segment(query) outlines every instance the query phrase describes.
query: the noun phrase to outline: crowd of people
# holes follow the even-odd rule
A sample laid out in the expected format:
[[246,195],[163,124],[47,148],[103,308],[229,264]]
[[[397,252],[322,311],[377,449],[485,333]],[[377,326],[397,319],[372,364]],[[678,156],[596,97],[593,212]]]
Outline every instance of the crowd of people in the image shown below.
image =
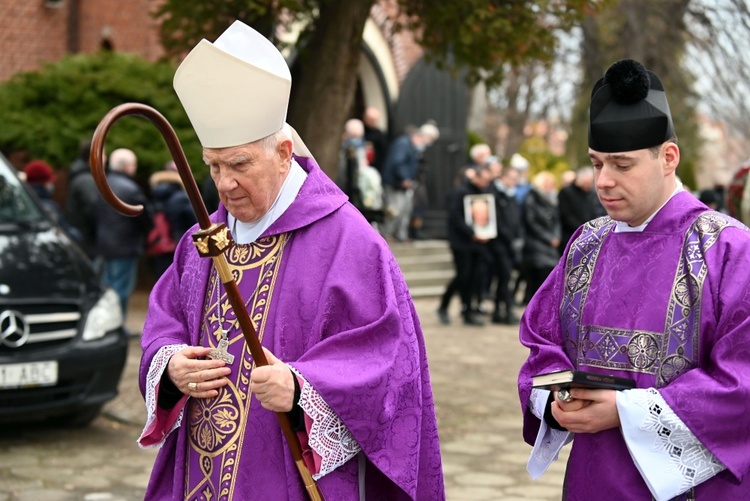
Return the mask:
[[[573,174],[558,192],[558,179],[548,171],[537,172],[529,181],[529,160],[517,153],[512,155],[506,165],[493,152],[489,145],[482,143],[471,146],[469,153],[471,161],[460,173],[447,199],[448,242],[454,258],[455,276],[446,287],[437,311],[441,323],[450,324],[449,308],[452,297],[457,294],[461,299],[461,317],[466,325],[484,326],[483,314],[490,315],[494,324],[517,324],[519,319],[515,311],[516,303],[527,304],[557,263],[571,234],[582,224],[604,214],[593,189],[593,170],[586,166]],[[490,195],[492,233],[486,231],[487,222],[478,223],[470,212],[469,200],[481,195]],[[484,306],[489,301],[493,308]]]
[[[564,173],[559,180],[549,171],[538,172],[529,180],[530,162],[519,153],[512,154],[505,165],[488,144],[480,143],[470,147],[468,165],[460,171],[446,200],[448,242],[453,256],[455,275],[447,285],[437,310],[440,323],[450,324],[449,306],[454,295],[460,297],[462,319],[466,325],[481,326],[485,324],[484,316],[496,324],[518,324],[516,304],[526,305],[557,263],[571,236],[582,224],[605,214],[593,188],[593,169],[589,166]],[[336,182],[352,203],[388,242],[407,242],[419,235],[427,205],[426,196],[424,151],[440,137],[435,122],[428,122],[419,127],[412,127],[389,143],[385,132],[379,127],[380,113],[376,107],[367,107],[361,119],[351,118],[344,124]],[[478,202],[467,205],[467,201],[480,195],[490,195],[481,201],[488,218],[483,224],[473,221],[470,212],[480,206]]]
[[159,277],[172,262],[176,244],[185,232],[196,223],[196,219],[173,162],[167,162],[163,171],[156,172],[149,178],[149,189],[144,189],[135,179],[139,161],[131,149],[117,148],[105,159],[108,183],[117,197],[129,204],[144,206],[144,211],[137,217],[123,216],[112,209],[100,195],[89,165],[91,140],[84,140],[79,145],[79,150],[69,169],[63,205],[55,200],[57,177],[53,168],[48,162],[38,159],[27,162],[21,176],[36,194],[51,217],[71,239],[76,242],[89,259],[104,283],[112,287],[119,296],[123,317],[127,315],[129,300],[136,287],[141,259],[146,254],[155,278]]
[[440,137],[439,129],[433,121],[429,121],[418,127],[409,126],[406,131],[389,142],[387,134],[380,128],[380,111],[374,107],[367,107],[364,112],[362,120],[353,118],[346,122],[342,138],[336,182],[352,203],[381,234],[389,242],[407,242],[419,235],[427,208],[427,194],[424,179],[426,174],[424,151]]
[[[515,303],[526,303],[551,271],[567,239],[578,226],[598,214],[591,200],[592,169],[582,169],[561,192],[558,204],[554,178],[544,171],[528,182],[529,161],[515,153],[505,167],[487,144],[476,144],[470,150],[471,163],[462,170],[448,199],[448,239],[454,259],[456,273],[442,297],[438,313],[441,321],[449,324],[448,307],[453,295],[461,297],[462,317],[468,325],[483,325],[484,301],[493,302],[492,322],[516,324]],[[43,160],[29,163],[27,179],[64,229],[77,241],[102,275],[104,282],[113,287],[120,297],[124,316],[137,281],[140,258],[145,254],[157,280],[172,262],[178,241],[196,220],[173,160],[166,163],[163,169],[151,175],[145,189],[134,180],[138,164],[135,152],[120,147],[107,158],[108,180],[116,195],[127,203],[144,206],[144,212],[138,218],[123,217],[107,206],[99,194],[89,167],[90,141],[83,141],[70,167],[64,208],[52,200],[54,172]],[[389,242],[406,242],[418,234],[426,208],[426,196],[424,151],[440,137],[438,126],[431,120],[390,140],[382,128],[379,109],[368,106],[360,119],[347,120],[342,137],[336,183],[376,230]],[[482,235],[473,235],[479,228],[466,217],[465,197],[488,193],[490,206]],[[218,209],[218,190],[211,176],[207,176],[201,191],[210,213]],[[519,301],[515,301],[520,289],[524,290]]]

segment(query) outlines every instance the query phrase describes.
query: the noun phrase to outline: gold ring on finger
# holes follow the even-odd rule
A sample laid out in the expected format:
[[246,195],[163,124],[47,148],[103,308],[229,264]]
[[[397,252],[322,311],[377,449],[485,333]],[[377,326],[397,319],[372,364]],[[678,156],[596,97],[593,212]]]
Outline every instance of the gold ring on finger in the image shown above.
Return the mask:
[[190,391],[197,391],[197,383],[193,382],[189,382],[187,386]]

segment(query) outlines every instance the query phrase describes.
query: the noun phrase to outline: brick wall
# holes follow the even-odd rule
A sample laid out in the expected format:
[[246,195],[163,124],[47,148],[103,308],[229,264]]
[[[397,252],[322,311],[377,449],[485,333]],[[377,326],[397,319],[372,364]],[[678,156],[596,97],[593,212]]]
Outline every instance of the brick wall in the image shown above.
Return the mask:
[[394,26],[396,22],[401,16],[396,0],[379,0],[373,7],[371,11],[371,17],[381,29],[389,44],[393,57],[399,84],[403,82],[412,66],[423,56],[424,50],[416,43],[414,34],[406,30],[395,30]]
[[[0,81],[8,80],[15,72],[39,69],[43,63],[57,61],[71,50],[71,44],[76,45],[76,52],[94,52],[100,49],[106,39],[116,51],[136,53],[149,60],[156,60],[164,54],[160,43],[158,23],[150,15],[164,0],[0,0]],[[394,0],[379,0],[373,8],[372,15],[389,40],[396,64],[399,81],[403,81],[410,68],[422,55],[422,49],[415,43],[413,35],[405,31],[394,33],[392,29],[393,19],[399,16],[397,5]],[[77,25],[75,36],[70,36],[69,27]],[[77,10],[77,16],[71,18],[73,9]]]
[[[39,69],[44,63],[58,60],[70,51],[71,42],[77,46],[77,52],[94,52],[100,49],[105,39],[118,51],[136,53],[150,60],[158,59],[163,53],[159,40],[158,23],[151,18],[150,14],[162,0],[0,0],[0,81],[5,81],[17,72]],[[76,35],[71,40],[69,27],[77,23]],[[74,7],[77,12],[77,18],[71,18]]]
[[98,50],[104,40],[108,38],[114,50],[122,52],[136,53],[150,60],[154,60],[164,55],[160,44],[158,24],[150,15],[156,7],[159,2],[152,0],[130,0],[126,1],[108,0],[78,0],[80,7],[79,36],[79,50],[83,52],[92,52]]
[[59,7],[45,7],[45,0],[29,0],[25,1],[9,0],[0,0],[0,50],[0,81],[7,80],[14,72],[38,69],[43,63],[58,60],[67,51],[67,29],[68,11],[67,0],[62,2]]

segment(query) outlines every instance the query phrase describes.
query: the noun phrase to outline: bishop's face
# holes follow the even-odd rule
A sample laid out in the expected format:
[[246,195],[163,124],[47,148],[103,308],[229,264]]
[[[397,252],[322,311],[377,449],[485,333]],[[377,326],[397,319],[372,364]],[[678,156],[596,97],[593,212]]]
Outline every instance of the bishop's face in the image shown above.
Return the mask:
[[230,213],[241,222],[247,223],[256,221],[265,215],[275,200],[289,171],[291,158],[292,144],[290,140],[283,140],[274,148],[267,150],[262,141],[226,148],[204,148],[203,153],[204,162],[210,167],[210,174],[217,187],[220,199]]
[[594,183],[600,202],[612,219],[624,222],[632,226],[639,226],[662,206],[674,191],[676,187],[674,172],[679,162],[679,150],[676,144],[669,142],[662,145],[656,158],[649,149],[615,153],[604,153],[589,149],[589,155],[595,172]]

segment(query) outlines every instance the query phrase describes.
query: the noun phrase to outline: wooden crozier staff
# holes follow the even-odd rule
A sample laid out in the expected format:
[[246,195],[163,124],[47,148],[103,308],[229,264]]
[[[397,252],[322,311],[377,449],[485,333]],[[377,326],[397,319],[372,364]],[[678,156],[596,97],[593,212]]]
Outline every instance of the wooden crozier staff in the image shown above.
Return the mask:
[[[104,146],[106,135],[111,127],[119,118],[129,115],[141,116],[152,122],[161,133],[174,160],[201,229],[191,236],[200,256],[212,258],[244,336],[256,366],[264,366],[268,363],[238,287],[229,269],[224,253],[233,243],[227,227],[224,223],[212,224],[180,143],[173,128],[164,116],[152,107],[138,103],[125,103],[110,110],[99,123],[93,136],[90,157],[92,173],[98,188],[106,202],[120,213],[127,216],[137,216],[143,211],[143,207],[126,204],[115,195],[107,181],[103,164]],[[311,501],[322,501],[323,499],[318,487],[304,463],[300,444],[296,435],[293,431],[286,413],[276,412],[280,425]],[[212,350],[211,357],[224,360],[227,355],[225,346]]]

